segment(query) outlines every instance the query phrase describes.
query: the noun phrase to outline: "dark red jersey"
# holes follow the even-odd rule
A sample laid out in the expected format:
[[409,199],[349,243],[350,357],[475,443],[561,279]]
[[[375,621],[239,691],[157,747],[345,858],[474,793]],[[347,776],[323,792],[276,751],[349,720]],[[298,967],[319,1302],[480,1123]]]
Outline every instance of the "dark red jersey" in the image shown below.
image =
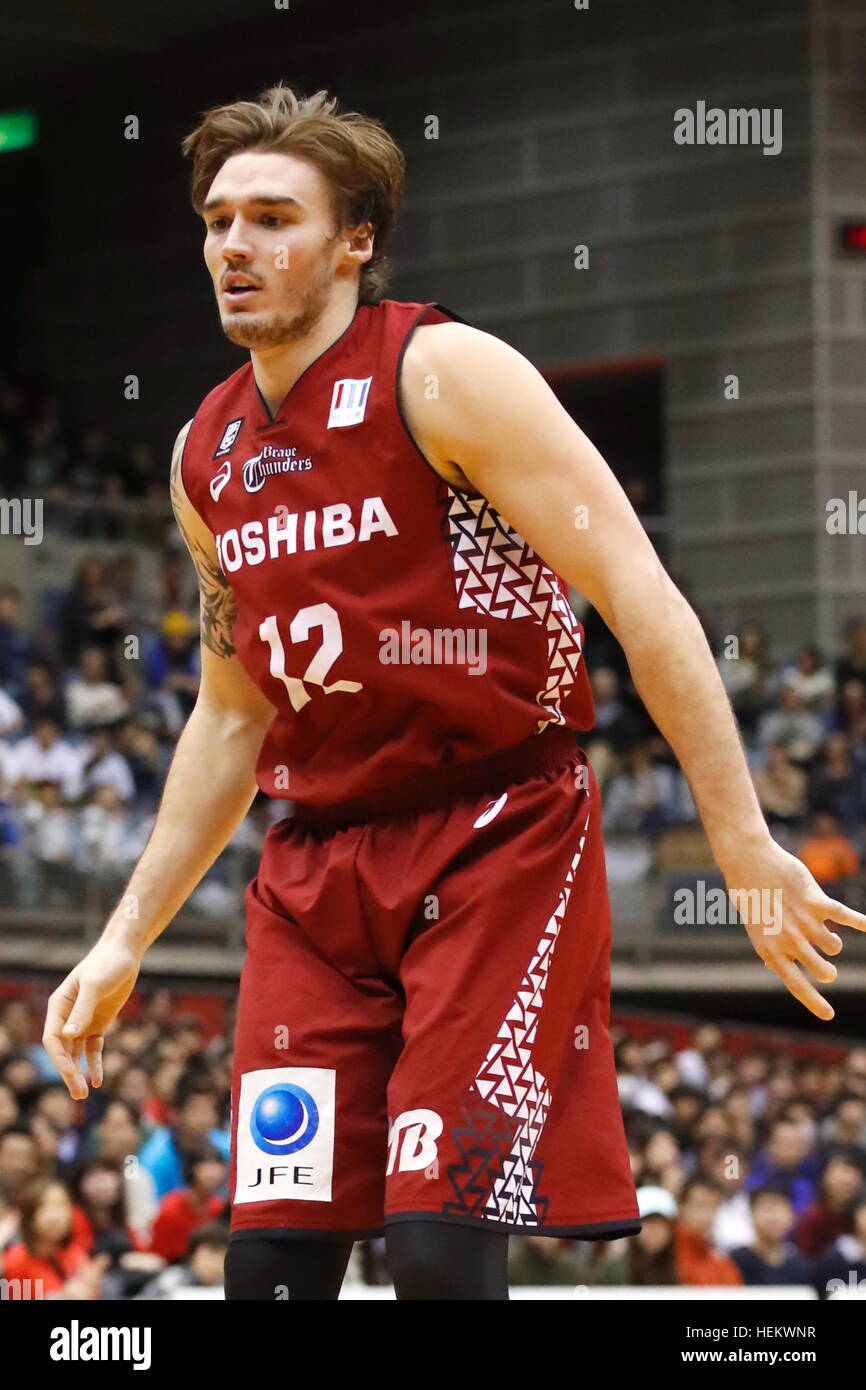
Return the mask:
[[259,786],[269,795],[322,806],[361,796],[495,752],[554,725],[585,731],[593,724],[592,697],[582,656],[583,630],[571,611],[563,583],[481,494],[459,491],[439,476],[419,451],[400,411],[398,381],[403,353],[415,325],[456,318],[437,304],[386,301],[360,306],[346,331],[305,369],[271,419],[248,362],[206,396],[190,425],[181,464],[187,496],[216,539],[218,559],[238,602],[233,644],[245,669],[278,710],[263,743],[257,770]]

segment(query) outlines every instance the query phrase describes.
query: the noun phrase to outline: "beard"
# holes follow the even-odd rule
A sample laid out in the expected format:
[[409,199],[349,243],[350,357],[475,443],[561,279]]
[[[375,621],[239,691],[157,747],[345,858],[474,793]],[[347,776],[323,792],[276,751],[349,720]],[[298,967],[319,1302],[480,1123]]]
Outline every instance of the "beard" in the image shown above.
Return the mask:
[[305,283],[286,294],[283,303],[272,311],[220,313],[223,331],[230,341],[241,347],[256,349],[279,347],[305,338],[320,320],[329,302],[334,277],[325,257],[311,271]]

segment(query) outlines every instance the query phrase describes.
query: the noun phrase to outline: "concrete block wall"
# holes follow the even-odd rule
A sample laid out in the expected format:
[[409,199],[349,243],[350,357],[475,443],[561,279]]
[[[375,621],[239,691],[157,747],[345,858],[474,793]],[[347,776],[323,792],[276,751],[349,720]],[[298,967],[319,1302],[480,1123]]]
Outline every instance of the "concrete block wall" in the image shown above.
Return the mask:
[[866,257],[855,259],[839,249],[838,227],[847,220],[866,221],[866,9],[850,0],[824,0],[814,6],[812,100],[814,115],[813,167],[814,191],[812,232],[815,273],[814,295],[816,450],[814,505],[819,522],[816,561],[817,624],[821,633],[839,634],[847,617],[866,611],[866,534],[827,534],[827,502],[834,498],[866,498],[863,444],[866,440]]

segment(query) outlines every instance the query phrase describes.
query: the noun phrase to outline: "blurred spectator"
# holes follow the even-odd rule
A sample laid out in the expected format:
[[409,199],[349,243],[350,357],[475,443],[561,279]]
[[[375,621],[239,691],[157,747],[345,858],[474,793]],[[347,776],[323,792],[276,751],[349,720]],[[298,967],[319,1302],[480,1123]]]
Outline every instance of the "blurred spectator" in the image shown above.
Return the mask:
[[751,1194],[750,1202],[755,1235],[752,1242],[731,1251],[731,1258],[740,1270],[744,1285],[803,1285],[811,1282],[812,1265],[785,1238],[790,1230],[793,1218],[793,1207],[786,1192],[766,1187],[755,1189]]
[[752,1191],[768,1185],[789,1194],[795,1213],[801,1213],[814,1198],[816,1189],[814,1157],[810,1155],[799,1126],[790,1120],[778,1119],[771,1125],[768,1145],[756,1155],[746,1184],[747,1190]]
[[103,560],[93,553],[81,561],[73,584],[66,596],[60,613],[59,630],[62,657],[65,665],[75,667],[84,648],[95,645],[108,652],[129,627],[126,612],[117,602],[107,579]]
[[124,615],[125,637],[137,633],[142,624],[141,607],[138,596],[138,562],[136,554],[130,551],[124,551],[115,557],[108,570],[108,579],[115,603]]
[[581,1263],[574,1251],[572,1241],[550,1237],[529,1235],[524,1237],[514,1237],[509,1241],[508,1264],[509,1284],[537,1286],[554,1285],[575,1285],[582,1282]]
[[38,1175],[40,1164],[39,1150],[35,1140],[27,1127],[21,1123],[7,1127],[0,1135],[0,1193],[7,1205],[16,1211],[28,1184]]
[[89,646],[82,649],[80,659],[80,673],[73,676],[66,688],[67,719],[70,726],[79,729],[91,729],[116,723],[128,714],[128,703],[119,685],[108,678],[108,666],[105,652],[97,647]]
[[627,1038],[615,1050],[620,1101],[624,1107],[630,1107],[648,1114],[663,1116],[669,1112],[670,1107],[668,1099],[660,1089],[646,1074],[648,1068],[639,1044]]
[[155,731],[138,722],[130,720],[124,723],[118,731],[118,747],[123,755],[132,775],[136,804],[152,806],[158,802],[167,771],[168,761],[167,750],[160,743]]
[[836,732],[828,735],[823,746],[822,757],[811,770],[809,782],[809,800],[812,808],[830,811],[837,816],[843,829],[849,834],[858,831],[866,818],[866,768],[862,760],[854,757],[846,733]]
[[752,623],[742,628],[728,654],[729,641],[717,659],[718,669],[744,734],[751,735],[756,728],[759,717],[771,702],[774,686],[774,669],[769,657],[767,637],[763,629],[757,624]]
[[122,1174],[118,1165],[106,1159],[95,1159],[81,1166],[73,1183],[72,1192],[86,1221],[89,1232],[87,1247],[91,1252],[108,1255],[112,1265],[116,1265],[121,1255],[137,1248],[137,1238],[128,1225]]
[[745,1186],[750,1164],[750,1152],[745,1148],[740,1146],[728,1136],[719,1135],[703,1141],[698,1175],[709,1177],[718,1187],[721,1199],[713,1225],[712,1240],[715,1245],[728,1252],[737,1247],[752,1244],[755,1234],[750,1197]]
[[129,764],[117,747],[118,737],[116,731],[105,729],[95,733],[83,753],[82,766],[83,789],[86,794],[103,787],[111,787],[121,801],[130,801],[135,793],[135,784]]
[[866,1096],[853,1091],[845,1090],[838,1095],[832,1103],[830,1114],[824,1119],[819,1128],[819,1132],[822,1149],[831,1150],[837,1147],[862,1149],[866,1153]]
[[58,783],[62,796],[69,801],[76,800],[81,788],[81,758],[79,752],[61,736],[59,726],[48,718],[41,717],[36,725],[34,735],[23,739],[13,746],[10,754],[8,775],[14,786],[35,788],[48,782]]
[[52,1081],[59,1080],[59,1074],[41,1042],[34,1041],[40,1029],[35,1013],[28,1001],[13,996],[0,1002],[0,1053],[13,1052],[20,1049],[32,1062],[40,1079]]
[[152,447],[145,441],[137,441],[129,450],[124,471],[125,492],[128,497],[135,499],[146,497],[158,470]]
[[618,1243],[615,1252],[594,1251],[581,1267],[579,1282],[589,1285],[670,1286],[681,1283],[676,1261],[676,1228],[677,1202],[668,1191],[656,1185],[644,1185],[637,1189],[638,1206],[642,1227],[638,1234]]
[[822,810],[813,815],[811,833],[800,846],[799,857],[822,887],[826,888],[839,880],[856,875],[859,870],[860,859],[852,843],[842,832],[837,816],[830,811]]
[[[152,1176],[141,1164],[137,1156],[143,1142],[143,1130],[134,1106],[118,1096],[107,1103],[101,1119],[90,1130],[90,1149],[92,1156],[120,1169],[123,1175],[127,1221],[139,1247],[148,1247],[153,1222],[158,1211],[158,1201]],[[147,1072],[141,1071],[146,1089],[148,1083]]]
[[675,1242],[676,1264],[680,1284],[691,1286],[716,1286],[741,1284],[743,1280],[738,1267],[729,1256],[712,1245],[712,1231],[722,1196],[715,1185],[702,1178],[695,1178],[687,1184],[681,1196]]
[[826,1296],[841,1288],[847,1292],[861,1295],[866,1283],[866,1192],[861,1191],[852,1204],[848,1229],[837,1237],[816,1263],[814,1281],[819,1294]]
[[76,865],[83,872],[110,879],[129,870],[142,851],[152,828],[153,816],[141,816],[130,813],[121,801],[116,787],[109,783],[96,788],[80,815]]
[[102,1280],[109,1261],[107,1256],[88,1257],[87,1248],[73,1235],[72,1204],[63,1183],[47,1178],[33,1182],[21,1195],[19,1206],[20,1240],[8,1247],[2,1254],[2,1276],[8,1280],[15,1281],[23,1299],[53,1297],[78,1301],[94,1300],[100,1297]]
[[75,836],[75,822],[71,811],[63,804],[60,783],[47,780],[34,785],[32,797],[24,805],[23,816],[26,829],[26,845],[37,861],[54,865],[71,864],[76,847]]
[[804,707],[820,715],[829,712],[833,705],[835,697],[835,683],[833,673],[823,662],[820,652],[814,647],[808,646],[801,649],[795,664],[784,669],[781,676],[782,688],[792,688],[801,696]]
[[20,1115],[20,1109],[17,1096],[13,1088],[5,1080],[0,1083],[0,1135],[8,1127],[16,1124]]
[[67,462],[67,454],[53,422],[48,420],[36,420],[29,423],[26,429],[26,441],[21,483],[26,490],[32,494],[52,493],[63,486],[63,469]]
[[837,688],[841,690],[849,680],[858,680],[866,684],[866,619],[859,617],[848,619],[845,629],[846,653],[836,661],[835,675]]
[[221,1222],[199,1227],[191,1236],[187,1262],[171,1266],[146,1285],[136,1298],[148,1301],[171,1298],[184,1288],[221,1289],[223,1285],[225,1257],[228,1245],[229,1227]]
[[178,1104],[173,1124],[159,1127],[148,1139],[139,1155],[141,1163],[152,1175],[159,1198],[185,1185],[183,1165],[186,1158],[196,1153],[205,1139],[227,1158],[229,1153],[229,1134],[218,1126],[218,1115],[216,1099],[212,1086],[203,1082],[191,1086]]
[[696,1029],[690,1047],[683,1049],[676,1053],[674,1060],[684,1084],[698,1088],[707,1089],[710,1078],[708,1059],[720,1047],[722,1038],[721,1031],[716,1024],[703,1024]]
[[849,679],[841,686],[838,709],[826,719],[827,732],[845,732],[854,754],[862,760],[866,754],[866,682],[859,679]]
[[701,1116],[707,1107],[707,1100],[701,1089],[677,1084],[670,1088],[667,1093],[671,1109],[669,1119],[672,1132],[679,1144],[691,1142]]
[[202,1225],[212,1223],[226,1212],[227,1198],[218,1194],[225,1186],[227,1174],[227,1162],[221,1151],[205,1143],[198,1152],[191,1155],[185,1160],[184,1167],[186,1186],[163,1196],[153,1229],[151,1249],[169,1262],[176,1262],[186,1258],[192,1233]]
[[793,1229],[793,1238],[798,1249],[805,1255],[818,1257],[833,1240],[847,1229],[851,1203],[863,1181],[863,1166],[853,1155],[838,1153],[828,1160],[820,1182],[820,1193],[801,1213]]
[[776,744],[781,745],[790,760],[796,764],[805,764],[814,756],[820,745],[824,730],[822,721],[819,716],[806,708],[802,695],[793,687],[787,684],[779,693],[778,708],[765,712],[758,721],[757,736],[759,745],[767,749]]
[[27,666],[25,688],[21,698],[21,708],[29,724],[33,726],[43,719],[49,719],[60,728],[64,727],[66,714],[64,698],[46,662],[34,662]]
[[14,585],[2,585],[0,589],[0,683],[13,698],[18,700],[24,695],[27,665],[36,658],[35,644],[28,634],[22,630],[21,617],[21,598],[19,590]]
[[680,1147],[672,1131],[668,1128],[658,1127],[652,1134],[645,1146],[643,1156],[644,1160],[643,1177],[649,1183],[665,1187],[669,1190],[682,1185],[677,1176],[681,1173],[682,1153]]
[[646,744],[632,749],[628,756],[628,771],[614,776],[608,785],[603,812],[607,827],[611,830],[652,834],[680,821],[695,818],[689,807],[690,798],[683,797],[682,776],[668,767],[654,762]]
[[23,723],[23,712],[21,707],[0,687],[0,736],[20,731]]
[[194,706],[199,684],[200,672],[198,633],[193,620],[184,612],[175,610],[166,614],[162,621],[160,637],[151,650],[147,666],[147,681],[149,686],[160,694],[167,703],[163,705],[167,725],[174,730],[182,727]]
[[77,1121],[77,1104],[70,1097],[65,1085],[59,1079],[46,1081],[40,1088],[32,1105],[33,1119],[38,1118],[50,1127],[57,1139],[52,1148],[58,1172],[62,1175],[69,1169],[78,1157],[82,1146],[82,1131]]
[[755,771],[753,779],[761,807],[770,825],[796,826],[801,820],[806,810],[807,777],[802,768],[795,766],[788,757],[783,742],[770,744],[764,766]]
[[143,620],[151,629],[157,629],[166,613],[176,611],[189,614],[196,623],[199,609],[198,587],[194,569],[189,563],[187,552],[177,532],[172,530],[170,547],[165,549],[159,558],[158,569],[151,568],[149,574],[143,577]]
[[646,735],[646,721],[640,719],[623,696],[619,674],[612,667],[596,666],[589,672],[595,707],[595,724],[589,736],[590,754],[597,777],[601,768],[602,782],[606,779],[610,760],[625,753]]

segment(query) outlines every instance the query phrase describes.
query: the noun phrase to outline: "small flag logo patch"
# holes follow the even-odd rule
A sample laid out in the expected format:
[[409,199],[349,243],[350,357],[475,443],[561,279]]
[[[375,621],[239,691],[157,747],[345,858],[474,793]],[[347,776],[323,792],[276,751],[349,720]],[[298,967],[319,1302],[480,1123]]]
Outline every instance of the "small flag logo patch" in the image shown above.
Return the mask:
[[343,379],[335,381],[331,402],[327,428],[335,428],[355,425],[363,421],[372,377],[364,379]]

